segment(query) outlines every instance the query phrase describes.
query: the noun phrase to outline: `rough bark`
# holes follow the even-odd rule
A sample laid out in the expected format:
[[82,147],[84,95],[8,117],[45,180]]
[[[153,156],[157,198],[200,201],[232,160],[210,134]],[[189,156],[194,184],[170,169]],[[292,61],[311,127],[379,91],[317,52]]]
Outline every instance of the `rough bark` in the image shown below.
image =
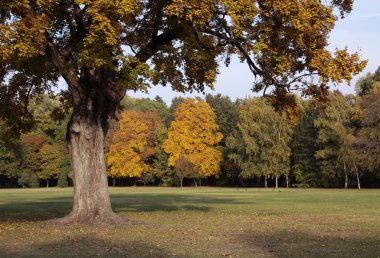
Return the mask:
[[114,114],[118,102],[114,102],[109,96],[105,90],[108,85],[104,86],[96,80],[83,76],[83,82],[79,90],[81,97],[79,102],[74,101],[74,110],[67,129],[67,138],[73,174],[74,193],[73,202],[73,208],[70,214],[57,221],[66,224],[70,224],[113,225],[126,222],[113,212],[111,206],[108,189],[108,184],[104,151],[104,141],[107,131],[109,118]]

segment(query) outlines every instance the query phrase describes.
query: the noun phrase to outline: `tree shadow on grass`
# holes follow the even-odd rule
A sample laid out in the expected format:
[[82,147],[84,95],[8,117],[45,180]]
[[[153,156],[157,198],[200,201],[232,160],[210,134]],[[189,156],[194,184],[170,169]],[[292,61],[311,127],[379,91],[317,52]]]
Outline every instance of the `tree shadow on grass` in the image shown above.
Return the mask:
[[138,195],[134,194],[132,195],[112,195],[112,201],[113,207],[117,212],[121,211],[132,212],[155,212],[160,211],[164,212],[185,211],[193,211],[208,212],[212,210],[214,205],[233,204],[243,204],[243,203],[231,198],[218,198],[203,196],[194,196],[180,195],[166,194]]
[[[233,204],[240,205],[245,204],[234,199],[228,198],[221,198],[205,197],[165,194],[127,194],[115,194],[111,195],[112,206],[115,212],[155,212],[159,211],[164,212],[187,211],[208,212],[212,210],[214,205]],[[62,217],[70,212],[72,205],[72,197],[47,197],[36,200],[32,199],[28,199],[21,201],[16,201],[0,204],[0,222],[13,221],[42,221]]]
[[263,254],[272,257],[357,257],[378,257],[380,254],[380,237],[371,237],[361,238],[354,235],[342,237],[344,236],[335,235],[332,231],[328,236],[319,234],[316,232],[305,232],[293,230],[273,230],[268,227],[268,231],[259,233],[257,232],[246,232],[237,236],[237,241],[239,241],[248,247],[255,247],[256,250],[261,250]]
[[141,258],[148,257],[184,257],[177,254],[167,252],[167,251],[160,247],[150,244],[133,241],[119,241],[121,240],[116,238],[113,240],[103,239],[86,234],[81,236],[66,238],[45,243],[31,243],[25,242],[23,246],[0,247],[0,253],[2,257],[50,257],[137,257]]

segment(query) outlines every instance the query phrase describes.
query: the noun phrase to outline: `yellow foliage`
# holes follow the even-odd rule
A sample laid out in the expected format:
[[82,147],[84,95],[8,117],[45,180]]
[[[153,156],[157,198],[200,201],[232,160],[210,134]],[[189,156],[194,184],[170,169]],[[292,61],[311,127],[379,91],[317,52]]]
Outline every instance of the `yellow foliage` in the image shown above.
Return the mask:
[[126,111],[122,113],[120,121],[120,129],[114,133],[112,137],[112,141],[109,152],[107,154],[107,160],[109,167],[109,175],[115,178],[122,177],[139,177],[142,173],[147,172],[150,168],[145,162],[147,158],[148,158],[154,154],[154,132],[160,125],[160,123],[157,115],[152,113],[146,113],[134,111]]
[[222,140],[223,136],[219,131],[219,128],[215,121],[215,115],[210,106],[204,101],[192,99],[187,99],[179,106],[175,113],[175,119],[171,124],[168,133],[168,138],[163,145],[165,152],[169,154],[169,158],[168,162],[169,166],[174,166],[176,160],[182,155],[193,164],[199,167],[201,173],[206,176],[216,175],[220,173],[220,164],[223,158],[221,151],[215,146]]

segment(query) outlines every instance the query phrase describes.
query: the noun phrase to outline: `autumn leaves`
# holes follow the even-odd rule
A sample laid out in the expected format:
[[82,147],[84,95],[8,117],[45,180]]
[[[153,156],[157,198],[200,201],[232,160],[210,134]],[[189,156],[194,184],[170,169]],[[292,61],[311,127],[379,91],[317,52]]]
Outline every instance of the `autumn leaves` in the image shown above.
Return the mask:
[[[174,167],[176,162],[181,158],[186,160],[200,175],[205,176],[218,175],[220,172],[220,164],[223,159],[222,153],[217,146],[223,137],[215,120],[215,114],[209,105],[204,101],[192,99],[187,99],[178,107],[174,115],[174,120],[171,124],[168,131],[168,135],[162,146],[164,150],[168,155],[168,165]],[[131,111],[124,111],[121,117],[119,130],[113,134],[110,149],[107,155],[110,176],[115,177],[134,177],[141,178],[152,169],[153,160],[157,150],[157,142],[155,139],[156,133],[161,129],[163,125],[159,118],[155,113]]]

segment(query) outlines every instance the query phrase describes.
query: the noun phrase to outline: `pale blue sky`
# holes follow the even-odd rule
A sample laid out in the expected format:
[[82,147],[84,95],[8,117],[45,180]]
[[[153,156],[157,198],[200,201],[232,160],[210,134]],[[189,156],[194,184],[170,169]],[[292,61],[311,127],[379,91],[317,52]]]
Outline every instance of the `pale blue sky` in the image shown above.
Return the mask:
[[[369,72],[373,72],[380,64],[380,0],[354,0],[354,10],[344,19],[338,21],[330,37],[330,49],[341,48],[347,46],[350,52],[360,51],[363,58],[369,61],[367,66],[363,72],[354,78],[350,86],[344,85],[339,85],[338,89],[345,93],[354,93],[354,86],[357,79]],[[227,69],[221,64],[220,71],[214,91],[208,90],[207,92],[214,94],[219,93],[230,96],[232,99],[255,95],[250,90],[253,80],[253,78],[246,64],[243,64],[235,60]],[[182,94],[173,92],[170,87],[154,86],[149,90],[149,94],[128,92],[127,94],[134,97],[147,97],[152,98],[157,95],[160,96],[170,105],[171,99],[176,96],[202,96],[202,94]]]

